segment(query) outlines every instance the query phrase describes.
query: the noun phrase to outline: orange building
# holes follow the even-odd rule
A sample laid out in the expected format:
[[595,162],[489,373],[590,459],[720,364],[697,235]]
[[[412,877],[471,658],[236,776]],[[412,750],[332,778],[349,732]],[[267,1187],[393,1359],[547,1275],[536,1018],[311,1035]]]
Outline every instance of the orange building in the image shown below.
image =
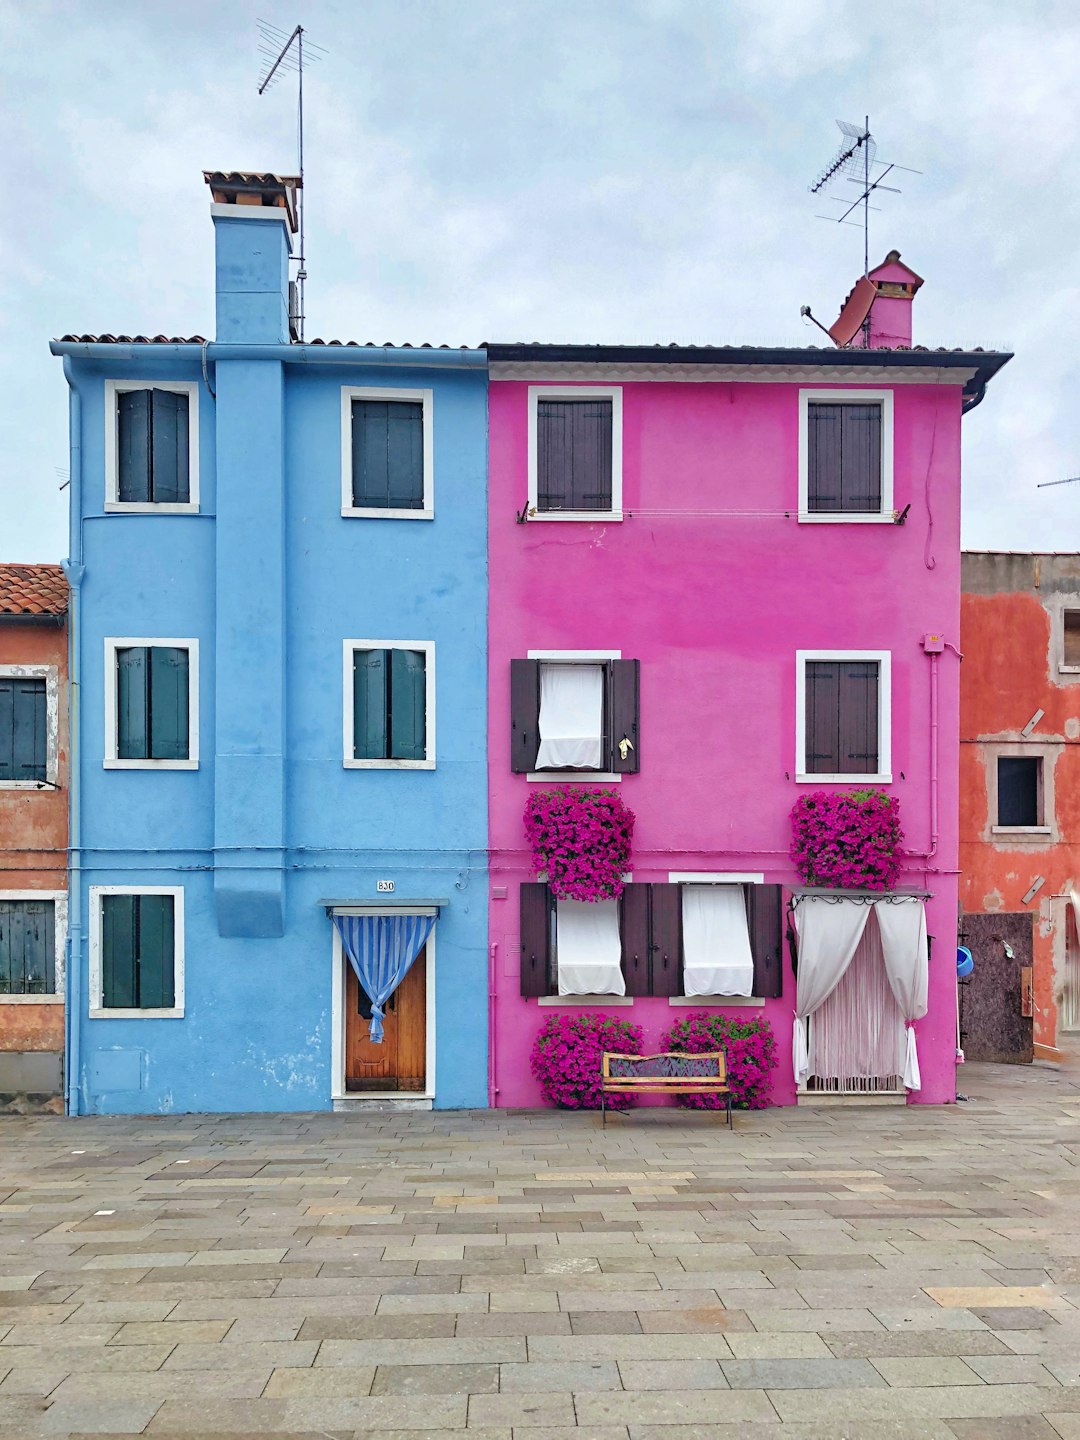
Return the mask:
[[1066,1032],[1080,1030],[1080,951],[1076,923],[1080,892],[1080,555],[968,551],[962,560],[960,823],[961,909],[960,934],[975,956],[975,971],[963,994],[966,1056],[1018,1061],[1060,1057],[1059,1041]]
[[64,967],[67,927],[68,768],[67,639],[68,584],[59,565],[0,565],[0,1110],[63,1109],[64,1009]]

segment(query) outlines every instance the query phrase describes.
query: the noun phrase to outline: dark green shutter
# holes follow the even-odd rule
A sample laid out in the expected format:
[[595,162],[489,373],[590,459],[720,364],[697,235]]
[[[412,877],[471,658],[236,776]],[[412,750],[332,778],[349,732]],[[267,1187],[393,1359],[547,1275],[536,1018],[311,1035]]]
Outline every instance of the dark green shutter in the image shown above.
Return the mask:
[[136,949],[136,895],[102,895],[101,930],[103,995],[102,1001],[104,1008],[133,1008],[137,1002]]
[[55,958],[54,905],[52,901],[0,901],[0,995],[47,995],[55,992]]
[[6,677],[0,680],[0,781],[44,781],[47,777],[47,691],[45,678]]
[[149,758],[165,760],[189,759],[189,653],[186,649],[173,647],[152,647],[149,651],[150,677],[149,693],[150,727]]
[[149,759],[149,653],[146,647],[131,647],[116,650],[117,720],[117,757],[121,759]]
[[152,465],[151,498],[155,503],[183,503],[189,500],[189,474],[188,395],[156,389],[152,392]]
[[391,684],[390,717],[391,741],[390,758],[402,760],[424,760],[426,756],[426,657],[424,653],[399,649],[389,651],[391,662]]
[[170,1008],[174,1005],[174,896],[145,894],[136,897],[137,931],[137,1005],[141,1009]]
[[388,653],[384,650],[355,650],[353,659],[354,679],[354,759],[387,759]]
[[352,498],[354,507],[378,509],[422,509],[424,501],[423,446],[423,407],[422,403],[355,400],[352,409]]
[[146,389],[119,393],[117,400],[118,500],[125,502],[148,502],[151,498],[151,391]]

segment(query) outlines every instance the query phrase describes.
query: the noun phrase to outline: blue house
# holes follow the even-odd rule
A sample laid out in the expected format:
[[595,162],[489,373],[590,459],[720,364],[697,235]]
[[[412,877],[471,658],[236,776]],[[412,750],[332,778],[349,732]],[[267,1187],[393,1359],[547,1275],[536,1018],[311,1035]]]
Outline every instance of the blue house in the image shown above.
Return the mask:
[[297,342],[290,320],[289,260],[296,226],[296,181],[290,177],[209,172],[216,257],[216,339],[70,335],[52,344],[70,386],[72,783],[67,1106],[71,1114],[332,1109],[381,1101],[426,1108],[487,1104],[486,470],[486,357],[481,350]]

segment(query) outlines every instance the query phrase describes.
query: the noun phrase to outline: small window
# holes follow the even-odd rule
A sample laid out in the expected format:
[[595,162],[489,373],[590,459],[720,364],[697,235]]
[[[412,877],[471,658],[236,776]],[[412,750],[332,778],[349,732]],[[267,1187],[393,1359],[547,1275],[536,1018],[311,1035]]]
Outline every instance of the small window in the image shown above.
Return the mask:
[[808,508],[811,513],[880,513],[882,497],[882,407],[880,402],[849,403],[811,402],[808,409]]
[[99,898],[100,991],[97,1008],[109,1010],[174,1010],[177,1006],[177,893],[150,892],[102,893]]
[[106,510],[160,511],[190,513],[198,510],[198,386],[193,382],[153,385],[108,380],[105,385],[106,413]]
[[0,901],[0,998],[14,996],[54,995],[56,989],[55,903],[50,900],[4,899]]
[[639,766],[639,661],[575,658],[572,651],[564,657],[511,661],[511,723],[512,769],[517,773],[550,772],[564,774],[637,773]]
[[373,642],[346,642],[347,692],[347,724],[345,765],[357,768],[433,768],[434,762],[433,668],[435,647],[429,642],[406,642],[390,645]]
[[997,761],[997,825],[1005,827],[1034,828],[1043,825],[1042,757],[1014,757],[1000,756]]
[[1063,666],[1072,669],[1080,670],[1080,610],[1068,609],[1063,612],[1063,639],[1062,662]]
[[433,455],[432,432],[433,392],[429,389],[406,390],[344,386],[342,390],[342,516],[381,519],[433,519]]
[[818,652],[799,652],[798,658],[802,708],[797,759],[798,779],[805,780],[817,777],[886,779],[889,771],[889,657],[883,653],[848,652],[832,656]]
[[124,760],[187,760],[189,756],[189,655],[186,648],[167,646],[133,646],[116,649],[117,723],[116,758]]
[[0,676],[0,782],[45,782],[48,777],[48,709],[47,686],[45,677]]
[[612,510],[612,442],[613,416],[611,399],[540,400],[537,407],[537,510],[542,513],[608,511]]

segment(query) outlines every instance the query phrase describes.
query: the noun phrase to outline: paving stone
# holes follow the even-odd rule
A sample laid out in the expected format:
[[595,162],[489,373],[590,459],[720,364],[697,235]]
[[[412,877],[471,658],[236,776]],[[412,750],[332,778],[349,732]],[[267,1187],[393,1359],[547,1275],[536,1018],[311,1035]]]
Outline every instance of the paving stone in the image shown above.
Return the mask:
[[1047,1328],[1057,1323],[1055,1316],[1049,1311],[1027,1307],[996,1307],[987,1310],[973,1305],[972,1312],[993,1330],[1022,1330]]
[[[957,1440],[1057,1440],[1071,1433],[1054,1427],[1049,1420],[1034,1416],[1014,1416],[1000,1419],[982,1418],[976,1420],[954,1419],[950,1422],[950,1427]],[[1076,1429],[1072,1434],[1080,1434],[1080,1429]]]
[[465,1428],[468,1399],[463,1396],[357,1397],[351,1396],[320,1398],[265,1398],[242,1401],[208,1401],[195,1397],[164,1402],[147,1434],[202,1432],[209,1435],[248,1433],[259,1436],[292,1431],[304,1435],[306,1440],[327,1430],[343,1430],[347,1436],[368,1429],[383,1435],[389,1430],[433,1430],[440,1432]]
[[719,1362],[712,1360],[650,1360],[627,1361],[619,1361],[618,1368],[624,1389],[654,1391],[712,1389],[728,1389],[728,1383]]
[[[468,1420],[470,1432],[476,1426],[511,1425],[515,1433],[519,1430],[531,1431],[535,1427],[572,1427],[579,1423],[573,1395],[567,1392],[517,1392],[510,1394],[484,1395],[470,1395],[468,1402]],[[584,1440],[579,1431],[575,1431],[574,1440]]]
[[777,1413],[763,1391],[706,1389],[656,1392],[644,1391],[582,1394],[575,1397],[577,1421],[580,1426],[610,1424],[678,1426],[688,1424],[718,1425],[727,1422],[775,1420]]
[[[498,1392],[500,1367],[496,1365],[465,1364],[461,1365],[396,1365],[378,1366],[371,1391],[373,1395],[388,1394],[485,1394]],[[310,1373],[315,1377],[325,1373],[338,1374],[337,1368],[326,1372],[321,1368]]]
[[914,1357],[988,1355],[1001,1355],[1011,1353],[1003,1340],[987,1331],[891,1331],[847,1334],[831,1332],[824,1338],[829,1350],[838,1358]]
[[43,1398],[49,1395],[68,1377],[67,1370],[57,1368],[51,1369],[47,1368],[47,1356],[43,1354],[41,1366],[22,1365],[8,1368],[0,1385],[0,1399],[13,1395],[32,1396]]
[[252,1369],[264,1366],[274,1369],[288,1367],[308,1367],[312,1365],[320,1348],[316,1342],[258,1342],[247,1344],[223,1344],[180,1343],[173,1348],[164,1364],[167,1369],[199,1370],[210,1369]]
[[85,1373],[67,1376],[51,1397],[54,1402],[107,1401],[183,1398],[194,1393],[206,1396],[232,1398],[259,1397],[272,1376],[268,1368],[253,1371],[166,1371],[127,1373]]
[[1057,1378],[1037,1357],[1029,1356],[1008,1355],[1002,1356],[969,1357],[966,1362],[983,1381],[993,1384],[1007,1384],[1026,1383],[1038,1385],[1051,1385],[1058,1383]]
[[735,1358],[751,1360],[834,1358],[834,1352],[820,1334],[804,1332],[792,1332],[775,1334],[738,1332],[727,1335],[727,1343]]
[[[458,1314],[456,1321],[456,1335],[460,1338],[485,1336],[506,1337],[548,1334],[568,1335],[572,1333],[571,1316],[561,1312],[508,1313],[497,1312],[482,1314]],[[616,1324],[621,1317],[615,1316]]]
[[[420,1365],[435,1364],[444,1365],[523,1362],[527,1359],[526,1344],[524,1337],[480,1337],[467,1339],[425,1340],[325,1340],[318,1348],[317,1367],[360,1364],[391,1365],[411,1364]],[[580,1341],[577,1350],[571,1359],[580,1355]]]
[[262,1393],[267,1397],[296,1398],[335,1398],[348,1396],[363,1397],[370,1394],[376,1371],[374,1366],[351,1366],[327,1371],[301,1368],[284,1368],[273,1371]]
[[695,1335],[646,1335],[642,1334],[592,1335],[586,1340],[576,1337],[542,1336],[530,1337],[528,1346],[530,1363],[534,1361],[572,1362],[580,1357],[585,1346],[591,1358],[656,1360],[661,1359],[716,1359],[729,1357],[731,1353],[724,1335],[706,1333]]
[[980,1377],[961,1359],[956,1357],[924,1355],[917,1357],[874,1357],[872,1362],[875,1368],[891,1386],[905,1387],[909,1386],[924,1387],[940,1385],[960,1385],[980,1383]]
[[829,1358],[737,1359],[721,1362],[721,1368],[732,1389],[769,1390],[840,1389],[883,1386],[885,1382],[867,1360],[841,1360]]
[[737,1309],[729,1310],[719,1306],[678,1310],[642,1311],[638,1315],[641,1330],[646,1333],[660,1334],[752,1331],[753,1326],[745,1312]]
[[[571,1330],[574,1335],[613,1334],[639,1334],[643,1329],[636,1313],[622,1314],[615,1312],[596,1311],[574,1312],[569,1316]],[[557,1333],[552,1330],[545,1333]]]
[[212,1343],[222,1340],[233,1322],[226,1320],[214,1321],[130,1322],[122,1324],[112,1337],[110,1343],[147,1345],[156,1343],[171,1344],[185,1342],[201,1342]]

